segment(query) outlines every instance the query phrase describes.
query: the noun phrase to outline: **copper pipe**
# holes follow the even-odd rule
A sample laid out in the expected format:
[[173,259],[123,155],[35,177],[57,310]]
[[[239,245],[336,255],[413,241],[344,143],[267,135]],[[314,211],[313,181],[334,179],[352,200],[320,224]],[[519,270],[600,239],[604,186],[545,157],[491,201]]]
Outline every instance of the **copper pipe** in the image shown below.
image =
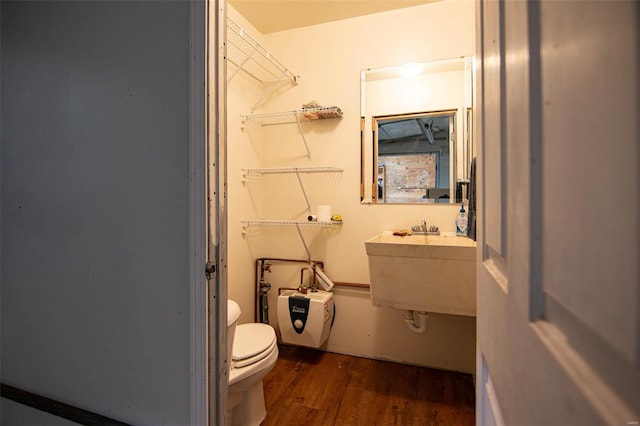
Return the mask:
[[264,264],[268,262],[301,263],[308,263],[312,262],[323,267],[323,261],[304,260],[298,259],[274,258],[257,258],[255,266],[254,289],[254,322],[258,322],[259,316],[259,300],[258,296],[260,288],[260,278],[264,278]]
[[340,282],[334,281],[334,285],[337,286],[345,287],[364,288],[370,288],[370,284],[360,283]]
[[[260,278],[264,278],[264,264],[267,262],[300,263],[314,263],[324,269],[324,263],[321,261],[295,259],[275,258],[256,258],[255,284],[254,307],[255,305],[254,314],[254,322],[258,322],[259,314],[259,303],[258,296],[259,292]],[[334,281],[334,286],[369,289],[371,285],[363,283],[339,282]],[[278,295],[280,295],[282,290],[299,290],[299,288],[279,288]]]

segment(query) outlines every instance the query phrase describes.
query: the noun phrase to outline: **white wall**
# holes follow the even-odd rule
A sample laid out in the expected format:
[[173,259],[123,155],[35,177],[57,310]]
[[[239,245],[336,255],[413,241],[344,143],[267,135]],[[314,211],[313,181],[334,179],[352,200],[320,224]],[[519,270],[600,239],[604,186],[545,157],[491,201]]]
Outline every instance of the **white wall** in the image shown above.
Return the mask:
[[[189,4],[185,2],[2,2],[2,382],[132,424],[190,424],[189,190]],[[2,413],[2,424],[12,424],[10,410]]]
[[[309,243],[313,259],[326,261],[326,273],[335,281],[370,283],[364,241],[383,230],[409,227],[424,218],[444,231],[453,231],[457,206],[362,205],[359,199],[360,167],[360,70],[412,62],[473,55],[474,51],[474,7],[471,1],[444,1],[431,4],[260,36],[268,49],[300,78],[299,84],[270,97],[259,110],[264,112],[296,109],[306,102],[315,99],[323,105],[337,105],[344,111],[344,118],[303,125],[313,158],[308,159],[295,125],[260,128],[248,126],[244,133],[234,130],[233,116],[251,111],[241,108],[244,101],[235,81],[229,84],[229,203],[234,212],[230,217],[229,294],[240,302],[243,312],[241,322],[252,321],[253,314],[254,259],[258,257],[281,257],[305,259],[306,255],[295,228],[250,228],[246,237],[241,235],[238,220],[244,218],[301,219],[306,213],[306,205],[294,176],[277,176],[253,180],[243,186],[240,182],[239,168],[243,167],[306,166],[334,166],[344,168],[344,173],[304,176],[313,210],[319,204],[332,204],[334,213],[343,214],[345,224],[333,230],[311,229],[303,231]],[[368,290],[335,288],[337,316],[326,350],[470,372],[475,370],[475,318],[432,314],[425,335],[413,334],[403,323],[404,311],[370,306]],[[274,280],[273,285],[296,287],[298,275],[294,272],[283,272],[287,278]],[[271,314],[274,318],[276,290],[271,291]],[[285,268],[278,266],[269,280]],[[229,7],[229,16],[236,17],[236,12]]]

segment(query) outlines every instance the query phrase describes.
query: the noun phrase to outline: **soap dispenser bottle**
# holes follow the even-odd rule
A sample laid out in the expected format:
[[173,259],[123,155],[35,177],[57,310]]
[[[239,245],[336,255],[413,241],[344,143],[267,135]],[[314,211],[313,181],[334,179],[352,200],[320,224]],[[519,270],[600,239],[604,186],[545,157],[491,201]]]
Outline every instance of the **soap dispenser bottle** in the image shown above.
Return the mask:
[[464,203],[462,203],[461,208],[456,218],[456,236],[467,236],[467,232],[468,218],[466,212],[464,208]]

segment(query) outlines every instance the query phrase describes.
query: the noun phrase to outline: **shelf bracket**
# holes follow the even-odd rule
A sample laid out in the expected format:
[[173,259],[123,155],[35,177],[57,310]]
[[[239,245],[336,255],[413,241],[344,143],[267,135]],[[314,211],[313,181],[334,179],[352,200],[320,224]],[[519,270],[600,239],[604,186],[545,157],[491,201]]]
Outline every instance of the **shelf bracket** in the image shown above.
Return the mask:
[[[281,78],[276,80],[269,84],[269,86],[264,90],[261,98],[253,105],[252,110],[253,111],[269,96],[274,92],[277,87],[281,82],[286,81],[287,75],[283,72]],[[297,77],[291,85],[297,85]]]
[[310,214],[311,212],[311,208],[309,200],[304,187],[303,183],[301,179],[299,170],[296,169],[295,172],[297,178],[304,197],[307,205],[307,210]]
[[246,56],[241,63],[236,65],[236,68],[231,75],[227,80],[227,83],[231,82],[231,81],[236,75],[239,71],[243,69],[244,65],[251,59],[255,52],[256,51],[253,51]]
[[307,254],[308,261],[311,262],[311,258],[310,251],[308,247],[300,229],[300,226],[296,224],[296,230],[297,230],[302,243]]
[[295,117],[298,128],[303,142],[306,150],[308,159],[311,159],[311,155],[308,146],[300,121],[298,114],[295,114]]

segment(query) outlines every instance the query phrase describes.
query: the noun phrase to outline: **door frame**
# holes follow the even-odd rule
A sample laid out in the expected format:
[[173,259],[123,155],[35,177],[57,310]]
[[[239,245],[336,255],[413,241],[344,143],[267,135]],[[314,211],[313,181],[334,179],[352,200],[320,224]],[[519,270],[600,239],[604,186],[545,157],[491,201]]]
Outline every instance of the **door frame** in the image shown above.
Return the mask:
[[206,169],[208,186],[207,209],[207,261],[215,266],[215,272],[209,280],[207,299],[209,312],[207,318],[208,330],[208,383],[209,425],[227,425],[228,376],[227,327],[227,246],[228,234],[227,201],[226,126],[227,80],[225,52],[227,17],[226,0],[206,0],[208,8],[207,31],[207,101],[207,158]]
[[[208,256],[207,249],[207,189],[207,152],[208,138],[207,100],[209,95],[207,41],[208,6],[207,2],[191,0],[189,15],[190,46],[189,51],[190,92],[189,179],[189,235],[190,243],[189,264],[190,274],[189,281],[190,303],[190,409],[191,425],[209,425],[209,416],[215,416],[217,405],[209,403],[209,339],[215,339],[215,330],[209,330],[208,286],[205,271]],[[212,290],[216,292],[218,285],[217,280],[212,280]],[[218,364],[218,358],[214,357],[213,364]],[[213,371],[218,371],[215,365],[211,365]]]

